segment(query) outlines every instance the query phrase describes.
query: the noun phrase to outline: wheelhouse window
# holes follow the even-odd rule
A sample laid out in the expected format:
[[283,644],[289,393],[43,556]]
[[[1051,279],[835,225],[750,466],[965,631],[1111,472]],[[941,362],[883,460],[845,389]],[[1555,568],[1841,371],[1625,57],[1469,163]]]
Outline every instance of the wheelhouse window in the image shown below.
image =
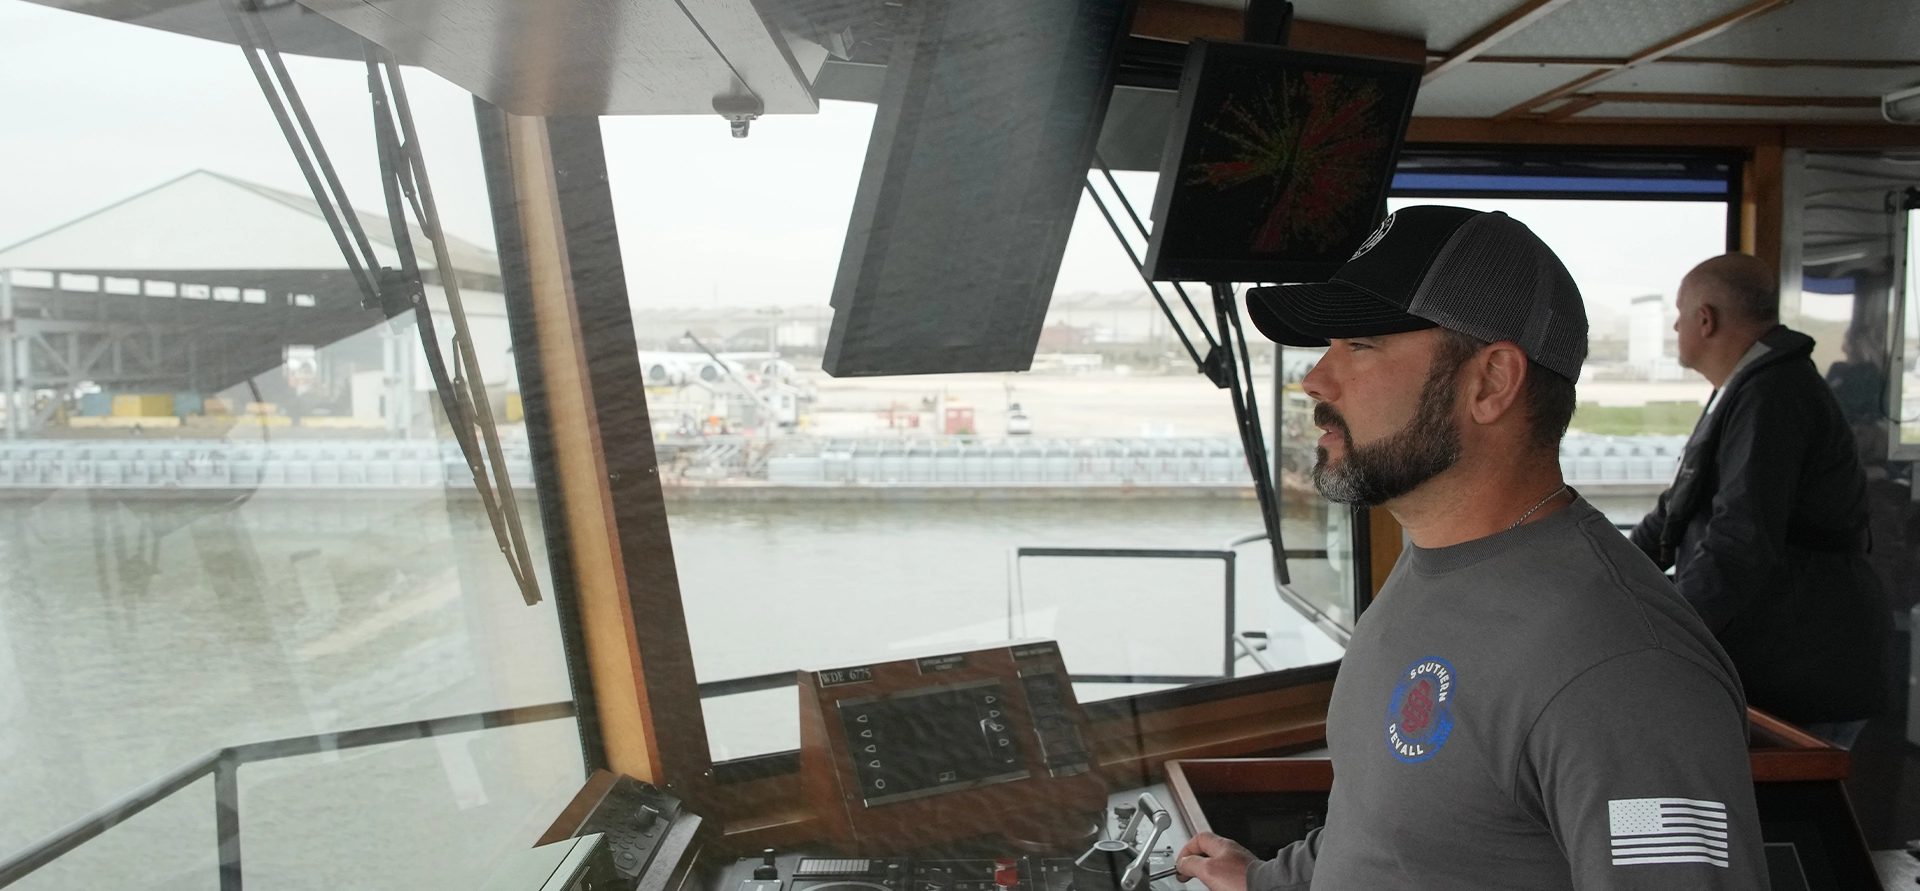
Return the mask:
[[[1335,660],[1340,642],[1277,591],[1228,395],[1200,375],[1093,201],[1083,195],[1030,372],[833,378],[821,370],[832,310],[828,306],[875,111],[868,103],[825,101],[819,116],[762,119],[743,140],[706,118],[604,118],[602,123],[680,579],[714,758],[723,761],[796,747],[793,670],[855,665],[1031,638],[1057,639],[1080,701],[1094,701]],[[1337,585],[1324,522],[1289,515],[1283,531],[1297,578]],[[1152,200],[1155,174],[1118,171],[1119,192],[1142,215]],[[1272,423],[1272,346],[1259,343],[1252,354],[1264,419]],[[1114,215],[1122,213],[1112,184],[1091,174]]]
[[1799,205],[1798,226],[1788,244],[1797,255],[1798,277],[1787,276],[1782,299],[1783,321],[1817,338],[1813,359],[1827,376],[1867,462],[1908,461],[1920,455],[1920,361],[1920,315],[1915,312],[1914,229],[1920,198],[1910,164],[1904,156],[1874,153],[1806,153],[1795,153],[1790,168],[1791,201]]
[[1449,204],[1506,213],[1531,227],[1558,255],[1582,290],[1589,322],[1589,355],[1577,387],[1577,409],[1560,452],[1565,479],[1618,525],[1637,523],[1672,480],[1683,446],[1713,389],[1704,377],[1680,364],[1674,327],[1679,280],[1698,262],[1731,250],[1729,201],[1737,196],[1738,165],[1721,155],[1669,156],[1648,153],[1500,155],[1410,150],[1401,165],[1389,209],[1416,204]]
[[[245,858],[232,864],[251,886],[477,885],[579,786],[583,764],[543,544],[470,95],[421,70],[403,72],[451,249],[451,267],[437,268],[423,231],[413,231],[441,353],[451,353],[447,284],[458,282],[470,317],[479,388],[497,422],[542,601],[530,607],[508,568],[428,370],[417,316],[368,308],[237,47],[13,0],[0,0],[0,84],[13,124],[0,134],[0,549],[0,857],[14,854],[112,802],[156,802],[27,878],[16,887],[164,887],[211,882],[229,828]],[[285,60],[382,265],[398,266],[391,216],[378,187],[365,67],[349,34],[350,60],[289,55]],[[284,3],[267,20],[289,46],[326,20]],[[171,775],[182,784],[159,798],[132,794]],[[215,798],[238,822],[215,827]]]

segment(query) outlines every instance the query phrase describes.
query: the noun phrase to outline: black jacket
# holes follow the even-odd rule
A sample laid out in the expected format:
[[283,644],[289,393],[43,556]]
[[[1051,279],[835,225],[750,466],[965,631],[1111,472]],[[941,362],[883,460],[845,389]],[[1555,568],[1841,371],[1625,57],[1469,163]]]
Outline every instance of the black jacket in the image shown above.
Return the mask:
[[1678,587],[1733,659],[1751,705],[1798,723],[1843,721],[1870,717],[1881,710],[1888,681],[1882,658],[1892,621],[1881,586],[1865,559],[1867,518],[1865,482],[1852,434],[1831,392],[1811,361],[1812,338],[1781,326],[1760,338],[1767,351],[1736,372],[1698,423],[1687,444],[1676,480],[1632,533],[1632,541],[1664,568],[1674,567]]

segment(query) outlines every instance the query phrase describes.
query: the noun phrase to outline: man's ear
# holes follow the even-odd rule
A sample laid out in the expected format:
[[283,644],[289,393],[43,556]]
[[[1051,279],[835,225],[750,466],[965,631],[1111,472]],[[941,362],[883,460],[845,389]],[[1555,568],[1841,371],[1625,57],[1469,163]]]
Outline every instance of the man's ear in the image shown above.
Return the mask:
[[1474,372],[1468,391],[1469,407],[1474,422],[1485,425],[1495,423],[1515,409],[1530,367],[1523,350],[1511,341],[1500,341],[1483,348],[1469,363]]
[[1697,317],[1696,324],[1702,337],[1709,337],[1718,331],[1720,321],[1718,308],[1704,302],[1696,309]]

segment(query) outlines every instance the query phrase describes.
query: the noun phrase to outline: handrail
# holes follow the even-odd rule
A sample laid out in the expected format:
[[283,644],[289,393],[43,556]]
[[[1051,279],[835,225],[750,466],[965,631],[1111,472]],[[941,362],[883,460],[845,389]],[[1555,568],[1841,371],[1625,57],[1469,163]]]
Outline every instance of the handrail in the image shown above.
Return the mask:
[[1348,644],[1351,638],[1351,631],[1335,621],[1304,595],[1276,579],[1275,584],[1276,593],[1290,606],[1307,618],[1315,625],[1344,647]]
[[[1234,613],[1232,560],[1227,556],[1238,546],[1267,539],[1263,531],[1233,538],[1216,550],[1194,549],[1064,548],[1030,547],[1016,548],[1009,561],[1009,599],[1021,597],[1018,560],[1023,557],[1117,557],[1191,559],[1222,559],[1229,563],[1227,575],[1227,612],[1230,624]],[[698,683],[698,696],[703,700],[791,687],[797,683],[796,672],[790,670]],[[1184,684],[1215,680],[1217,676],[1072,674],[1071,680],[1082,683],[1165,683]],[[1323,627],[1339,628],[1300,595],[1276,583],[1282,599],[1310,620]],[[1236,661],[1235,648],[1244,652],[1268,673],[1276,669],[1229,625],[1229,657]],[[1297,559],[1327,559],[1328,550],[1289,549],[1286,556]],[[1009,615],[1009,639],[1013,634]],[[1224,676],[1232,676],[1230,667]]]
[[551,703],[242,744],[211,750],[151,782],[103,806],[0,862],[0,889],[10,885],[208,775],[215,776],[216,819],[220,856],[220,882],[222,891],[238,891],[241,887],[238,811],[238,768],[243,764],[309,754],[573,717],[577,708],[571,700]]
[[438,736],[573,717],[576,713],[575,703],[570,700],[385,725],[243,744],[229,748],[240,763],[247,763]]
[[109,803],[0,862],[0,887],[4,887],[22,878],[131,817],[213,772],[225,750],[213,750],[113,802]]
[[[1284,555],[1290,559],[1329,559],[1329,552],[1326,548],[1320,549],[1287,549]],[[1265,540],[1268,535],[1264,532],[1254,532],[1231,539],[1222,545],[1222,550],[1233,550],[1242,545]]]
[[[1350,632],[1335,621],[1309,599],[1275,576],[1274,585],[1277,595],[1289,606],[1344,646],[1350,639]],[[1226,550],[1268,538],[1264,532],[1256,532],[1233,539],[1223,545]],[[1313,551],[1288,551],[1286,556],[1310,559],[1330,559],[1328,550]]]
[[1239,536],[1229,540],[1222,545],[1222,550],[1232,550],[1242,545],[1264,540],[1268,537],[1266,532],[1262,530],[1257,532]]
[[1234,635],[1234,642],[1265,672],[1272,673],[1276,668],[1262,653],[1264,646],[1255,646],[1254,639],[1266,640],[1266,632],[1242,632],[1236,631]]
[[[1133,558],[1156,559],[1219,559],[1223,562],[1224,590],[1223,610],[1224,614],[1223,665],[1220,678],[1232,678],[1238,658],[1233,636],[1237,626],[1236,609],[1236,553],[1230,549],[1113,548],[1056,547],[1015,547],[1009,554],[1008,624],[1009,638],[1013,637],[1013,621],[1016,613],[1024,615],[1025,607],[1020,561],[1026,557]],[[1168,680],[1163,682],[1184,683],[1215,679],[1194,677],[1183,681]],[[1155,681],[1123,681],[1149,684]]]

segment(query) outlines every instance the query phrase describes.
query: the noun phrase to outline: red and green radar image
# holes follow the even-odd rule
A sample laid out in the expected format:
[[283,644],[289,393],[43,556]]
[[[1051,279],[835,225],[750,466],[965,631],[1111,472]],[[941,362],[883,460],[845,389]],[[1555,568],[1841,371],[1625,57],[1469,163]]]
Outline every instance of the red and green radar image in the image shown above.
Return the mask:
[[1225,95],[1204,120],[1205,138],[1198,158],[1184,167],[1185,186],[1212,191],[1257,214],[1238,235],[1246,240],[1243,249],[1254,255],[1284,252],[1324,253],[1338,250],[1359,227],[1370,226],[1375,208],[1373,186],[1395,138],[1384,92],[1376,78],[1328,72],[1282,72]]

